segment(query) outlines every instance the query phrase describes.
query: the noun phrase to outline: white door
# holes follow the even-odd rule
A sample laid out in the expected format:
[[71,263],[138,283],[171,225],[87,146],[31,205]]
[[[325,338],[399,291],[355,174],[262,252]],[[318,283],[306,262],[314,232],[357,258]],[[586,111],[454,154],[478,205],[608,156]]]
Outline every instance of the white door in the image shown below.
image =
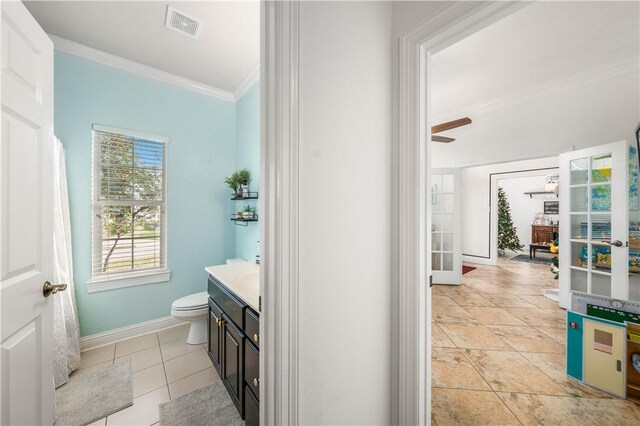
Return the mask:
[[629,191],[628,170],[628,146],[626,142],[617,142],[563,154],[559,157],[560,167],[560,213],[559,236],[560,242],[559,263],[560,269],[559,286],[560,306],[566,309],[570,308],[571,298],[570,291],[578,291],[620,299],[628,300],[628,195]]
[[51,212],[53,201],[52,192],[53,106],[53,44],[21,2],[3,2],[1,4],[1,61],[2,65],[0,179],[0,315],[1,322],[0,361],[2,378],[0,392],[0,423],[4,425],[30,425],[53,424],[54,393],[52,355],[52,301],[43,296],[43,284],[52,277],[52,230]]
[[461,228],[460,219],[460,174],[459,169],[433,169],[431,177],[431,193],[429,199],[431,206],[431,238],[431,258],[433,284],[452,284],[457,285],[461,284],[462,270],[460,232]]

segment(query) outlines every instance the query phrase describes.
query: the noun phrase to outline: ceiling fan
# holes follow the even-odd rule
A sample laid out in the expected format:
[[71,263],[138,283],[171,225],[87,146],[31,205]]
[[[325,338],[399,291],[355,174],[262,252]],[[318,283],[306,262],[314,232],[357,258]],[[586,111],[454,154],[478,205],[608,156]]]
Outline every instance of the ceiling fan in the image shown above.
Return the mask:
[[432,141],[434,142],[449,143],[454,141],[456,139],[448,137],[435,135],[438,133],[464,126],[472,123],[471,119],[467,117],[447,122],[432,126],[431,130],[432,134]]

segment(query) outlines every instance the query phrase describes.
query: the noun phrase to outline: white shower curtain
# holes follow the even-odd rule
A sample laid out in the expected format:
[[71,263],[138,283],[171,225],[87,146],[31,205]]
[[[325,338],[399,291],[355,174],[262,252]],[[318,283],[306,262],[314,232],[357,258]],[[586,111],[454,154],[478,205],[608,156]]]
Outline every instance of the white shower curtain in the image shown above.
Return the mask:
[[52,296],[54,307],[54,376],[55,386],[59,387],[67,381],[71,372],[79,367],[80,360],[79,328],[74,293],[69,206],[63,144],[55,137],[54,144],[54,203],[53,210],[54,232],[54,284],[67,283],[67,289]]

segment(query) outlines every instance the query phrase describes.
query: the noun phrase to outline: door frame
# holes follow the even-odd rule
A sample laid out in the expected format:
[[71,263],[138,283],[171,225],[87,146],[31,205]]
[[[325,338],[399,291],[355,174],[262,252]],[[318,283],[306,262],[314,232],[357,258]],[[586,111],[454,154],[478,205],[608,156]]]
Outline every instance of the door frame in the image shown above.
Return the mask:
[[427,279],[430,268],[430,231],[430,208],[425,202],[426,188],[430,188],[429,175],[431,170],[429,145],[431,122],[429,65],[432,54],[501,19],[531,4],[530,2],[456,2],[398,38],[398,54],[392,62],[397,74],[394,82],[393,135],[392,247],[394,254],[392,259],[393,307],[392,329],[397,336],[393,342],[392,355],[392,424],[430,424],[431,408],[431,297]]
[[[498,250],[498,195],[499,181],[507,179],[546,176],[552,174],[554,170],[559,174],[560,170],[558,165],[557,167],[501,172],[490,174],[490,250],[488,264],[496,266],[499,257]],[[559,201],[559,197],[556,197],[550,201]],[[524,247],[524,253],[527,254],[528,247]]]

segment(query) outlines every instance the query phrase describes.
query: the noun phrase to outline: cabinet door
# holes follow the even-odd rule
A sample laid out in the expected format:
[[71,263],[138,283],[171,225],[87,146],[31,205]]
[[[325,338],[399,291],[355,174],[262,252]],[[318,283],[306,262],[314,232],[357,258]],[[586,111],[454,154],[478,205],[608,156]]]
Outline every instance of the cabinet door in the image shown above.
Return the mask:
[[251,391],[250,391],[248,385],[245,389],[244,397],[245,399],[245,426],[259,426],[259,404],[257,400]]
[[225,314],[223,314],[222,339],[223,339],[222,374],[222,379],[239,411],[241,406],[243,389],[242,383],[243,379],[242,369],[243,351],[243,339],[241,333]]
[[209,333],[208,350],[209,356],[215,368],[221,377],[221,347],[222,313],[219,307],[210,298],[209,303],[209,316],[208,329]]
[[611,325],[596,321],[584,319],[584,341],[583,352],[584,350],[583,380],[587,384],[624,398],[624,367],[626,354],[624,344],[627,330],[623,327]]

